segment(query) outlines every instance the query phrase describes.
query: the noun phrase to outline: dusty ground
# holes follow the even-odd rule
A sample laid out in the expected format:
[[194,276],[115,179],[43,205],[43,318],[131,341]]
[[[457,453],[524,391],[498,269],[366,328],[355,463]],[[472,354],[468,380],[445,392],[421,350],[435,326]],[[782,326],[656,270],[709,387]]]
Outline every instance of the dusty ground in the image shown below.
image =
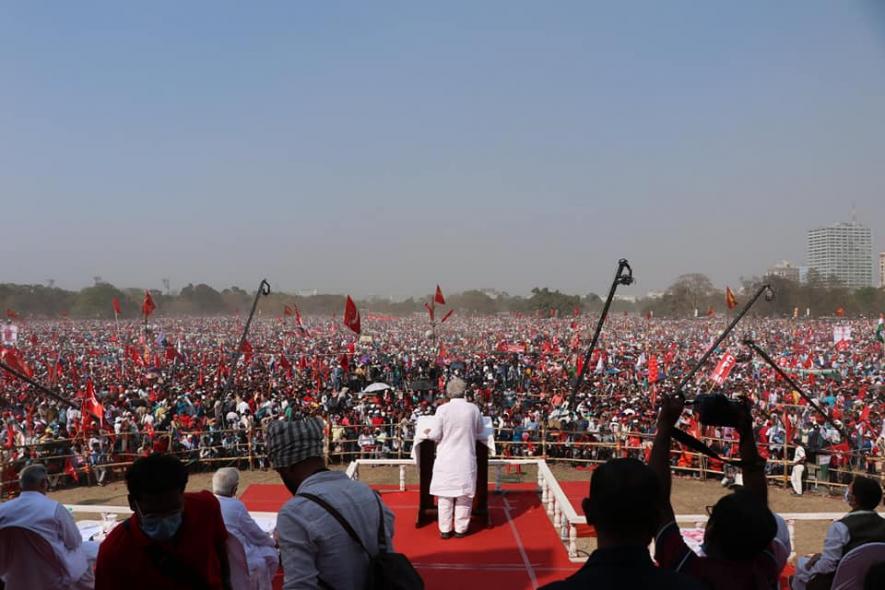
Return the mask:
[[[673,501],[676,514],[704,514],[706,506],[714,504],[727,491],[716,481],[700,481],[675,478],[673,485]],[[770,505],[777,512],[845,512],[846,506],[840,497],[810,494],[800,497],[793,496],[785,489],[772,486],[770,490]],[[116,481],[103,487],[85,487],[68,489],[52,492],[50,496],[65,504],[127,505],[125,484],[121,481]],[[796,551],[800,554],[820,551],[829,522],[822,521],[796,522]],[[361,467],[360,479],[368,484],[382,483],[393,484],[399,482],[398,467]],[[240,492],[253,483],[281,483],[276,473],[272,471],[243,471],[241,475]],[[552,468],[557,478],[563,481],[589,481],[590,473],[565,466],[553,464]],[[192,492],[211,488],[211,473],[198,473],[191,476],[188,487]],[[535,470],[529,467],[520,481],[529,482],[537,481]],[[417,484],[417,472],[413,469],[407,469],[407,484]],[[583,550],[592,550],[596,544],[591,540],[580,543]]]

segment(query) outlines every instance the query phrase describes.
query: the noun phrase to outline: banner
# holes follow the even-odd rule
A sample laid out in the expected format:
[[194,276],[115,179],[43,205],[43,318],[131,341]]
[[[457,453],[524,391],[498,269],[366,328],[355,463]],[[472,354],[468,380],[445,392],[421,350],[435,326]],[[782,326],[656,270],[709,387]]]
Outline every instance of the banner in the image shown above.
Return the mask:
[[736,358],[729,352],[726,352],[720,360],[710,375],[710,377],[716,384],[721,386],[728,377],[736,362]]

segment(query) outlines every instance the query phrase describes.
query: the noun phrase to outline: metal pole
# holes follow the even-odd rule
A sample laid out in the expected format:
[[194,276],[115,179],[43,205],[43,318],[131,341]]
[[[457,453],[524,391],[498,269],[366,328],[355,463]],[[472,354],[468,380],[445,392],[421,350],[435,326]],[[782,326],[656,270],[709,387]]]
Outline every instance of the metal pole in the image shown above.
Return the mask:
[[733,329],[755,303],[762,294],[766,292],[766,299],[770,301],[773,296],[773,292],[769,284],[765,284],[760,287],[752,298],[746,303],[744,307],[731,322],[723,332],[695,365],[683,378],[675,390],[677,394],[681,393],[683,389],[688,382],[696,373]]

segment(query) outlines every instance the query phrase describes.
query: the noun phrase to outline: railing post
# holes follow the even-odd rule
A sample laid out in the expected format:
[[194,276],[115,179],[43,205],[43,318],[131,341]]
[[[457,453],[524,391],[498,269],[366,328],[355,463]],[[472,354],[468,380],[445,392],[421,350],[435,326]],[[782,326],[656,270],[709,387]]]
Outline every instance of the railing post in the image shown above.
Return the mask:
[[577,558],[577,527],[569,522],[568,554],[570,558]]
[[502,475],[503,465],[497,464],[495,467],[495,492],[501,492],[502,488]]
[[406,492],[406,465],[399,465],[399,470],[400,492]]

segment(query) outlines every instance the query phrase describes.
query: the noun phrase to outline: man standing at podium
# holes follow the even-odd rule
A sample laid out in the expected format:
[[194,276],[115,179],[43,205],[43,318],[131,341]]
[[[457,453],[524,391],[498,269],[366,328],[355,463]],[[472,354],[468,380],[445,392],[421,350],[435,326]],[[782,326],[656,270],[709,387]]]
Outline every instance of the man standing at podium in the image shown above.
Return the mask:
[[477,464],[475,447],[477,438],[484,430],[481,414],[477,406],[464,399],[466,383],[456,376],[447,383],[446,390],[449,401],[438,408],[435,414],[438,424],[432,433],[428,428],[424,433],[437,442],[436,455],[430,487],[430,493],[438,498],[438,520],[441,538],[448,539],[452,537],[454,515],[454,537],[460,538],[466,535],[470,519],[473,499],[476,491]]

